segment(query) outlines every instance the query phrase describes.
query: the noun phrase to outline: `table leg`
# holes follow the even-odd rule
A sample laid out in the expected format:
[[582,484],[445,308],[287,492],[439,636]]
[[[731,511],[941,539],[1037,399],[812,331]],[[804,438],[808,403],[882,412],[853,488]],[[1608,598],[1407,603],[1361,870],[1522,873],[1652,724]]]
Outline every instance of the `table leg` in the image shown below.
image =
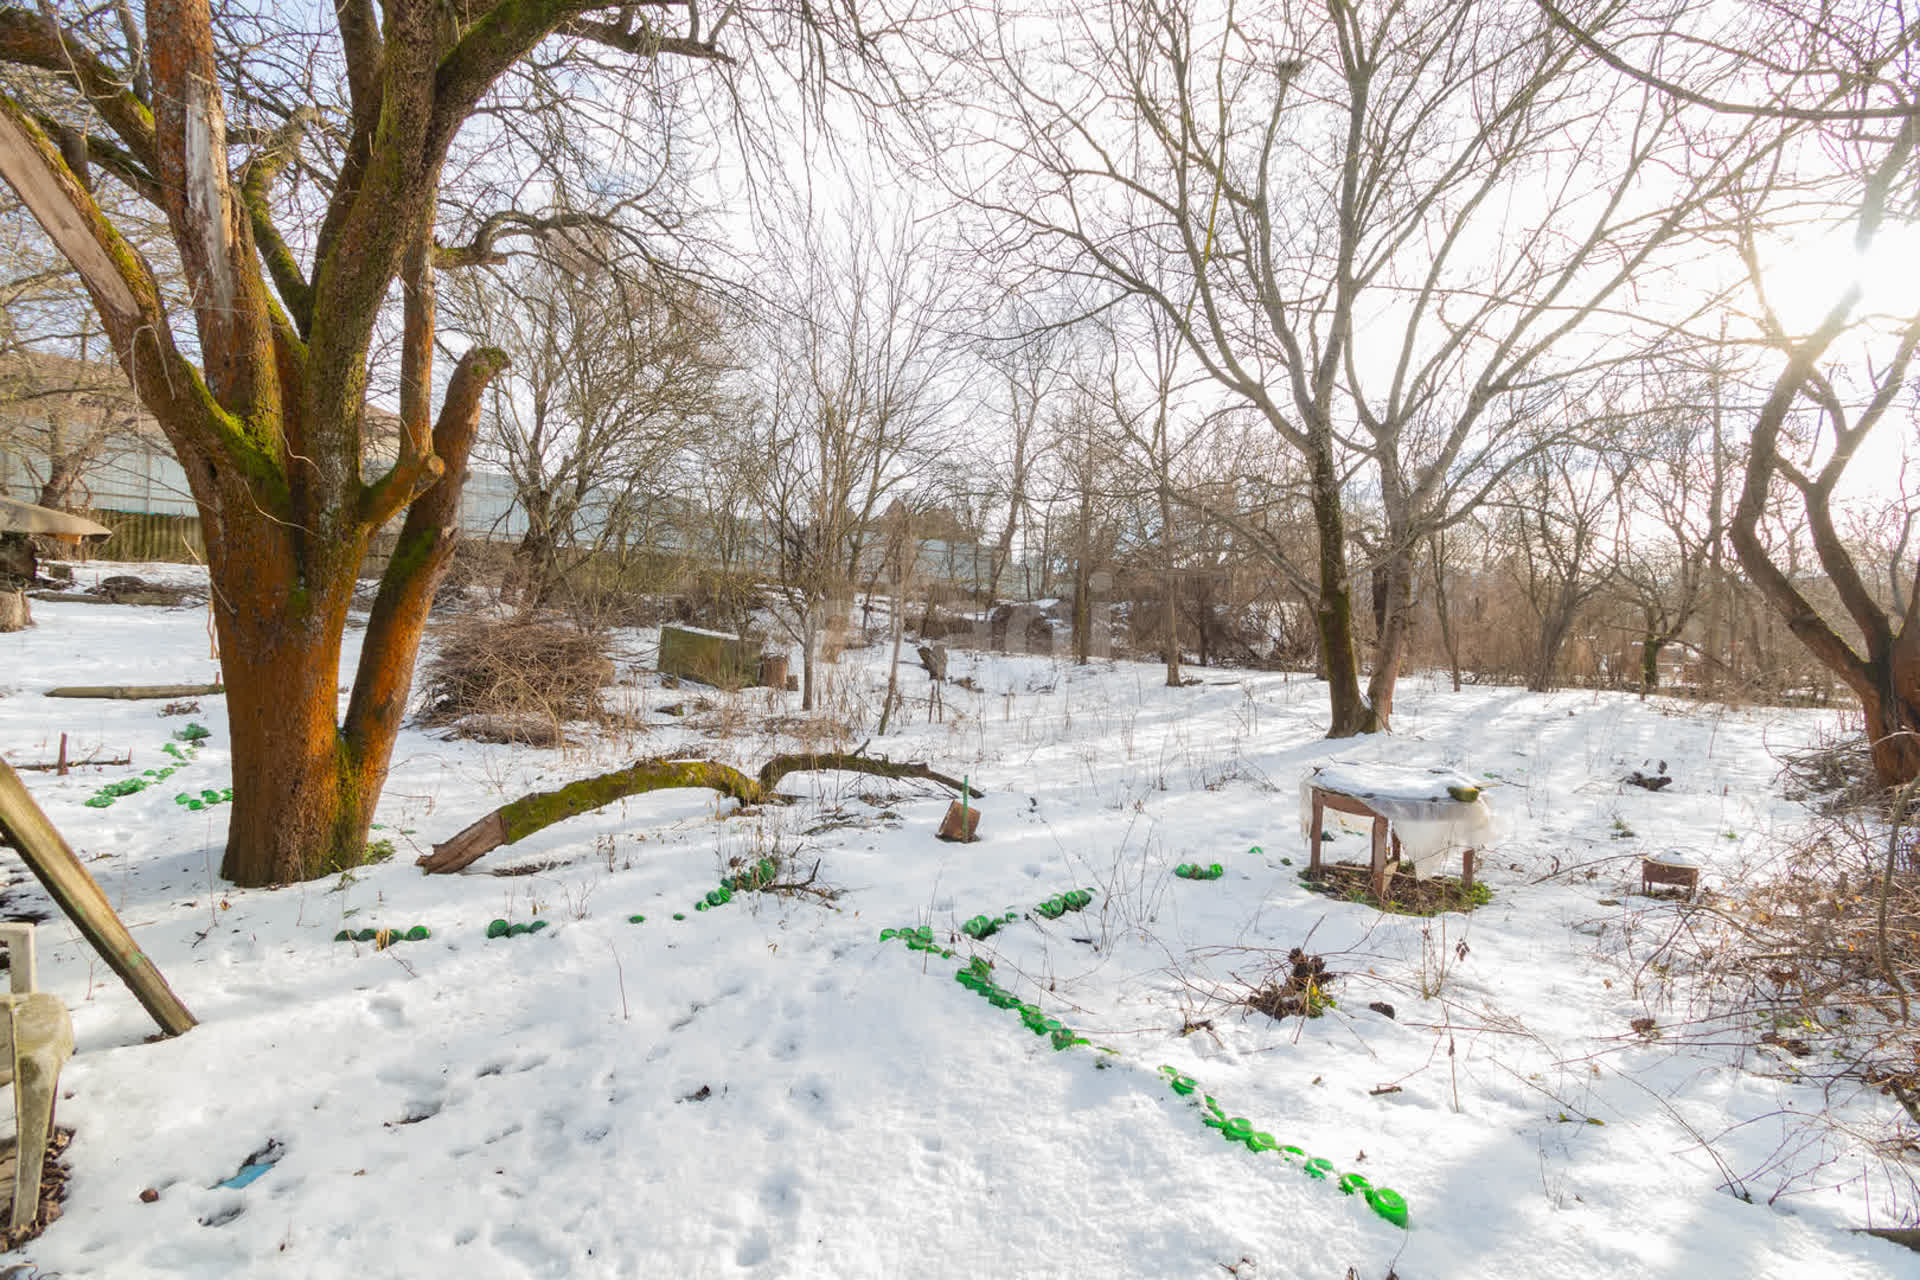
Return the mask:
[[1463,859],[1464,865],[1463,886],[1468,890],[1472,889],[1474,882],[1475,860],[1475,852],[1471,847],[1465,850]]
[[1376,817],[1373,823],[1371,865],[1373,890],[1377,901],[1383,904],[1386,900],[1387,851],[1388,846],[1387,823],[1385,817]]
[[1318,871],[1321,865],[1321,849],[1325,807],[1323,793],[1315,787],[1312,791],[1310,830],[1308,834],[1309,846],[1309,872]]

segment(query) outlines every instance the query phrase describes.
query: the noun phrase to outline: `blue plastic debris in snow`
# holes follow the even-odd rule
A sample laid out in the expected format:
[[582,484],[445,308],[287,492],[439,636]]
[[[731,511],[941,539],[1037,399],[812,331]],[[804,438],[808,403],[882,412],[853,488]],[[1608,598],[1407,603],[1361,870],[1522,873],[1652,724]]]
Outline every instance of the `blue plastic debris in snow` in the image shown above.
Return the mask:
[[265,1146],[251,1155],[234,1176],[215,1184],[221,1188],[241,1189],[249,1185],[273,1167],[284,1156],[285,1148],[278,1140],[270,1140]]

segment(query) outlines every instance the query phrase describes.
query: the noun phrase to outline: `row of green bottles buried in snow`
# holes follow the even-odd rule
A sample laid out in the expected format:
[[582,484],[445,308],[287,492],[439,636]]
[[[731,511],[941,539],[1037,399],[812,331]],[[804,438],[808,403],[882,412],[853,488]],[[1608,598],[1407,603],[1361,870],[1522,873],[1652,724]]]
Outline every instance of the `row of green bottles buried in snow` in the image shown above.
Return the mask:
[[1224,875],[1224,867],[1218,862],[1205,866],[1197,863],[1191,864],[1183,863],[1176,866],[1173,873],[1178,877],[1193,880],[1216,880]]
[[176,762],[161,768],[144,770],[141,775],[121,780],[102,787],[84,803],[87,807],[102,808],[110,807],[117,798],[142,791],[161,782],[194,760],[200,741],[211,735],[198,724],[189,724],[186,728],[175,734],[175,738],[188,744],[184,750],[173,741],[163,744],[162,749]]
[[904,942],[910,950],[922,951],[940,955],[945,958],[952,958],[954,954],[952,950],[944,948],[934,941],[932,929],[927,926],[882,929],[878,939],[883,942],[897,937]]
[[[1331,1161],[1321,1157],[1309,1157],[1300,1147],[1282,1144],[1269,1133],[1255,1129],[1248,1118],[1228,1116],[1211,1095],[1198,1094],[1204,1107],[1203,1124],[1220,1131],[1226,1141],[1244,1144],[1251,1152],[1277,1151],[1288,1164],[1298,1162],[1309,1177],[1320,1180],[1335,1179],[1343,1194],[1363,1194],[1378,1215],[1397,1226],[1406,1227],[1408,1211],[1404,1199],[1395,1191],[1382,1187],[1373,1187],[1365,1176],[1355,1173],[1338,1175]],[[1159,1071],[1168,1077],[1173,1092],[1184,1097],[1193,1097],[1198,1091],[1198,1081],[1170,1066],[1162,1066]]]
[[[1093,891],[1085,889],[1075,889],[1049,898],[1033,907],[1033,912],[1049,920],[1057,919],[1068,912],[1082,910],[1092,902]],[[977,941],[992,936],[1005,924],[1017,921],[1020,913],[1011,909],[1002,916],[994,917],[979,915],[970,919],[961,925],[961,932]]]
[[762,858],[752,868],[737,875],[722,878],[718,888],[707,893],[704,898],[694,904],[695,911],[704,911],[724,905],[731,901],[734,892],[760,889],[771,883],[777,872],[777,865],[772,859]]
[[334,941],[374,942],[384,945],[405,941],[422,941],[431,937],[431,930],[423,925],[417,925],[405,930],[386,928],[364,928],[358,931],[340,930],[334,937]]
[[[1338,1175],[1330,1160],[1308,1157],[1301,1148],[1280,1144],[1271,1134],[1254,1129],[1250,1119],[1227,1116],[1210,1095],[1201,1095],[1208,1114],[1202,1120],[1210,1127],[1218,1129],[1228,1141],[1242,1143],[1254,1152],[1277,1150],[1288,1164],[1298,1159],[1308,1176],[1322,1181],[1332,1176],[1344,1194],[1364,1194],[1369,1206],[1383,1219],[1403,1228],[1407,1226],[1407,1205],[1393,1189],[1372,1187],[1368,1178],[1358,1174]],[[992,981],[990,966],[982,957],[975,957],[956,974],[956,980],[998,1007],[1018,1009],[1024,1024],[1037,1034],[1048,1035],[1056,1050],[1092,1043],[1055,1019],[1048,1019],[1037,1006],[1025,1003]],[[929,926],[882,930],[880,940],[901,939],[911,950],[923,950],[951,958],[953,952],[937,946]],[[1176,1093],[1186,1097],[1198,1090],[1197,1081],[1169,1067],[1162,1067]],[[1101,1046],[1093,1046],[1108,1054],[1118,1052]]]
[[[718,889],[711,891],[700,901],[695,904],[695,910],[702,911],[726,904],[735,890],[758,889],[771,882],[777,872],[777,864],[771,859],[761,859],[748,871],[737,876],[724,878]],[[505,919],[497,919],[488,924],[486,938],[511,937],[538,932],[548,927],[548,922],[538,919],[528,924],[509,924]],[[629,923],[643,923],[646,919],[642,913],[628,916]],[[674,913],[674,919],[684,919],[683,913]]]
[[956,981],[987,1000],[997,1008],[1017,1009],[1024,1025],[1035,1034],[1049,1037],[1053,1048],[1058,1051],[1078,1045],[1087,1045],[1092,1043],[1075,1032],[1057,1019],[1047,1018],[1038,1006],[1020,1001],[1017,997],[993,981],[989,964],[981,957],[974,957],[967,966],[956,972]]
[[[985,998],[996,1007],[1017,1009],[1025,1025],[1037,1035],[1049,1036],[1055,1050],[1091,1043],[1057,1020],[1046,1018],[1038,1006],[1022,1002],[1014,995],[992,981],[990,967],[984,959],[976,957],[956,974],[956,981]],[[925,951],[951,959],[954,953],[934,943],[930,926],[881,930],[880,941],[899,939],[911,950]]]

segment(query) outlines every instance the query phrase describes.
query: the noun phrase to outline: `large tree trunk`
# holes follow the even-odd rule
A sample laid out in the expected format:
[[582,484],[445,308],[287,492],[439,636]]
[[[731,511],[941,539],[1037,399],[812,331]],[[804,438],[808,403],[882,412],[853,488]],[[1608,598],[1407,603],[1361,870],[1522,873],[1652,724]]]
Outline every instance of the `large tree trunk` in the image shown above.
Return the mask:
[[1527,686],[1530,692],[1548,692],[1554,687],[1554,676],[1560,652],[1571,625],[1571,619],[1556,608],[1543,618],[1540,625],[1534,659]]
[[[295,561],[291,537],[251,511],[227,509],[207,531],[214,606],[232,738],[233,800],[222,874],[237,884],[253,886],[301,881],[358,862],[370,816],[366,787],[337,723],[341,636],[354,582],[357,547],[343,548],[331,564]],[[228,585],[238,579],[249,583],[243,608]]]
[[1165,476],[1166,461],[1161,459],[1162,477],[1158,490],[1158,502],[1161,524],[1163,559],[1163,623],[1166,634],[1163,655],[1166,669],[1165,684],[1170,688],[1182,687],[1180,663],[1181,653],[1177,601],[1178,583],[1177,554],[1172,497]]
[[1384,730],[1390,726],[1397,679],[1410,642],[1414,603],[1413,578],[1415,568],[1413,555],[1403,547],[1390,552],[1384,563],[1381,621],[1368,693],[1379,727]]
[[1316,449],[1312,457],[1312,497],[1318,544],[1319,589],[1315,612],[1322,661],[1329,690],[1331,716],[1327,737],[1339,738],[1377,731],[1379,724],[1360,688],[1358,657],[1352,622],[1352,587],[1347,565],[1344,512],[1338,477],[1330,452]]
[[1446,566],[1443,536],[1436,533],[1429,540],[1434,588],[1434,605],[1442,646],[1449,663],[1452,691],[1458,693],[1463,688],[1457,638],[1452,627],[1449,600],[1446,588]]
[[207,533],[209,569],[233,746],[233,802],[222,875],[242,886],[291,883],[359,864],[408,696],[426,617],[457,540],[457,510],[480,408],[480,390],[505,361],[496,352],[478,352],[456,370],[433,441],[444,470],[439,481],[410,506],[371,611],[345,722],[338,719],[341,644],[346,617],[371,527],[345,520],[330,538],[288,525],[259,511],[234,473],[190,467]]
[[1872,693],[1861,693],[1867,733],[1877,778],[1891,787],[1920,778],[1920,634],[1910,625],[1899,639],[1885,666],[1887,677]]
[[1649,627],[1643,636],[1641,657],[1640,696],[1642,700],[1658,687],[1659,677],[1658,657],[1668,640]]

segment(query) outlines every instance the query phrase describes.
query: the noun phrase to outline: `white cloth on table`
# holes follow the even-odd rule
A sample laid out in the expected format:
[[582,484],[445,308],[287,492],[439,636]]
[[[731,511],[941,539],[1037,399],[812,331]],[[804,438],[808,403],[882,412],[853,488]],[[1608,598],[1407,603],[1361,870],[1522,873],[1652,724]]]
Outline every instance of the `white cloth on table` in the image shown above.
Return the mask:
[[[1313,789],[1359,799],[1387,820],[1391,834],[1400,840],[1403,863],[1417,879],[1445,857],[1469,849],[1483,850],[1497,833],[1493,812],[1486,803],[1481,782],[1455,770],[1363,762],[1333,761],[1317,767],[1302,780],[1300,792],[1300,820],[1303,837],[1317,840],[1319,833],[1311,832]],[[1457,800],[1449,788],[1470,788],[1479,793],[1472,801]]]

